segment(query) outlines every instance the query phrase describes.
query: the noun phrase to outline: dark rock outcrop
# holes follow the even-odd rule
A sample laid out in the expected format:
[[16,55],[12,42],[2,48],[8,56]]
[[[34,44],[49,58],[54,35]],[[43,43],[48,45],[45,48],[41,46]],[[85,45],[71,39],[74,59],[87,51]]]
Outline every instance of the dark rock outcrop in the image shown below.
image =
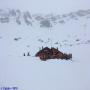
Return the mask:
[[72,54],[66,54],[59,51],[57,47],[57,49],[53,47],[50,48],[46,47],[44,48],[41,49],[43,50],[38,51],[35,56],[38,57],[43,61],[45,61],[49,59],[63,59],[67,60],[72,58]]

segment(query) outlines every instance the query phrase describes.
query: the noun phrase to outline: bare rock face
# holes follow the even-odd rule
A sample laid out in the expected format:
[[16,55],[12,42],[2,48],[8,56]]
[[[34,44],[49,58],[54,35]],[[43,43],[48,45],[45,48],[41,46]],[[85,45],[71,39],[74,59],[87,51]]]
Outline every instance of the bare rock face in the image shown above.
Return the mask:
[[46,19],[48,20],[42,20],[40,23],[40,27],[45,27],[49,28],[52,27],[50,20]]
[[66,54],[59,51],[57,47],[57,49],[53,47],[50,48],[46,47],[44,48],[41,49],[43,50],[38,51],[35,56],[38,57],[43,61],[45,61],[49,59],[63,59],[68,60],[72,58],[72,54]]

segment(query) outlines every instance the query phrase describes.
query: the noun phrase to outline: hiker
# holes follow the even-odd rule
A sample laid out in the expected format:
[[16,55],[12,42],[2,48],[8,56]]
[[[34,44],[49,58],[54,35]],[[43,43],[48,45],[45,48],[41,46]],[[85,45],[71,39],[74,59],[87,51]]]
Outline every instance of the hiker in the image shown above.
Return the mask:
[[25,56],[25,53],[22,55]]
[[27,56],[30,56],[30,53],[28,51]]

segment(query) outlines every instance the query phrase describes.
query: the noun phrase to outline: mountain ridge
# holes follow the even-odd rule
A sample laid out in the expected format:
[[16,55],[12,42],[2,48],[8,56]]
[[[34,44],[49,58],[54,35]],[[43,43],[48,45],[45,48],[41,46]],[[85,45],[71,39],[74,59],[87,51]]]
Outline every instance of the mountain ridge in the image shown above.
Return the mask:
[[47,15],[43,14],[32,14],[28,11],[22,11],[18,9],[14,10],[16,9],[10,9],[6,10],[0,9],[0,23],[8,23],[12,21],[12,22],[16,22],[19,26],[20,25],[24,22],[27,26],[32,26],[36,23],[38,23],[39,27],[43,28],[41,27],[47,28],[51,28],[56,25],[59,24],[64,24],[71,20],[77,20],[77,22],[79,18],[80,19],[83,17],[87,19],[90,19],[90,9],[86,10],[79,10],[75,12],[72,12],[60,15],[57,14],[57,15],[50,13],[52,14],[45,14]]

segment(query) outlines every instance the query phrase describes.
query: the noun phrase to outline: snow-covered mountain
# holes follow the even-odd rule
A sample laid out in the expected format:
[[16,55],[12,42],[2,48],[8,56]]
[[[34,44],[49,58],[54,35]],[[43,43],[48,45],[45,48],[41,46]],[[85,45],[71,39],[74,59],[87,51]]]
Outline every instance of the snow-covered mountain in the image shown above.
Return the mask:
[[34,22],[39,23],[37,24],[41,27],[45,27],[48,28],[52,27],[57,24],[64,24],[68,22],[69,21],[74,20],[75,21],[76,20],[77,21],[82,18],[90,19],[90,9],[88,10],[79,10],[75,12],[72,12],[61,15],[54,15],[53,13],[45,15],[43,14],[32,14],[28,11],[22,11],[18,9],[19,10],[12,9],[8,9],[6,10],[0,9],[0,22],[3,23],[15,22],[19,25],[23,24],[24,22],[27,26],[28,25],[32,26],[36,23]]

